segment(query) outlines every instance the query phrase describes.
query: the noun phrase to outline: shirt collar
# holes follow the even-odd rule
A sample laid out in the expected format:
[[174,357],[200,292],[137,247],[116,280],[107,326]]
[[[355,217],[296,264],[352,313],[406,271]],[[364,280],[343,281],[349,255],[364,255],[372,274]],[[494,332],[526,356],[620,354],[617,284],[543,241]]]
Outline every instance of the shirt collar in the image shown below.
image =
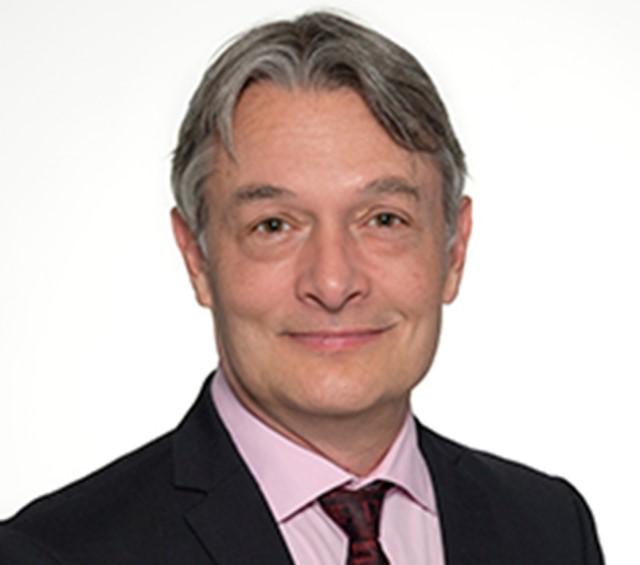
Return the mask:
[[409,411],[400,431],[381,463],[365,477],[358,477],[318,454],[294,442],[268,426],[248,410],[239,400],[230,387],[220,368],[212,382],[212,394],[214,403],[235,445],[257,482],[278,522],[283,522],[312,503],[325,492],[344,485],[348,488],[358,488],[377,479],[390,481],[426,511],[436,514],[435,498],[432,483],[426,463],[418,447],[416,425]]

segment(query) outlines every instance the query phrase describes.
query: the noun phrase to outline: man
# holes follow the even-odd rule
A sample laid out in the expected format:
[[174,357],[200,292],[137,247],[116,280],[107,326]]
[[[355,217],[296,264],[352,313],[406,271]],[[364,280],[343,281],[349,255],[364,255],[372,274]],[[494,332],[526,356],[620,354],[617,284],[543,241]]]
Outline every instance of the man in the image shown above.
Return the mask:
[[377,563],[447,565],[494,564],[595,564],[603,562],[589,509],[569,483],[452,443],[421,426],[410,414],[410,392],[431,366],[439,333],[442,305],[454,300],[461,280],[471,225],[471,202],[462,195],[465,160],[433,83],[410,54],[376,33],[335,15],[317,13],[256,28],[233,42],[205,74],[183,122],[175,155],[172,180],[178,208],[172,212],[173,229],[199,303],[213,311],[220,367],[205,383],[199,399],[176,430],[75,484],[33,503],[0,528],[0,562],[52,564],[192,564]]

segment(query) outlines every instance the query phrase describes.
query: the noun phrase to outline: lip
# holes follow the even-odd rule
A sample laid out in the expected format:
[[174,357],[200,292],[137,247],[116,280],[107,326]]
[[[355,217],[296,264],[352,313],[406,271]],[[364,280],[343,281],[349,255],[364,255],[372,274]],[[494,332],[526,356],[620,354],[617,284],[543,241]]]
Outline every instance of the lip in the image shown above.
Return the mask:
[[368,344],[374,341],[393,327],[393,325],[381,328],[347,329],[338,331],[332,330],[307,331],[303,332],[285,332],[285,336],[306,347],[316,351],[338,351],[354,349]]

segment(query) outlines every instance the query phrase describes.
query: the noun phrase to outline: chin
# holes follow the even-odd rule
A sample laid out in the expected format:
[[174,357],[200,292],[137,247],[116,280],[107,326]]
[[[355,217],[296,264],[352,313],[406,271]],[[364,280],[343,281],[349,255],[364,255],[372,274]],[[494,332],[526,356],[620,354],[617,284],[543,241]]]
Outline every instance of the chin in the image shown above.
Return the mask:
[[392,396],[388,388],[388,383],[382,381],[382,375],[373,375],[369,372],[349,370],[345,367],[340,370],[334,367],[329,369],[326,364],[316,370],[305,372],[304,382],[300,382],[300,393],[297,404],[305,407],[306,412],[330,416],[345,416],[365,411],[384,402]]

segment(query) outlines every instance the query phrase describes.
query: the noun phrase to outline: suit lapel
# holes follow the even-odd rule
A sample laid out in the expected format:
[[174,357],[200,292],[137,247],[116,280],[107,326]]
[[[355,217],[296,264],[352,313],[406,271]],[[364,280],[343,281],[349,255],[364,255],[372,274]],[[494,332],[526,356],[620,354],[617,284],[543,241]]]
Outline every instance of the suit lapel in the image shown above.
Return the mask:
[[503,543],[493,515],[489,495],[479,482],[465,459],[465,449],[438,436],[418,423],[420,448],[426,460],[434,484],[445,553],[445,564],[450,565],[507,565]]
[[210,394],[211,377],[205,383],[199,398],[174,435],[173,444],[174,468],[174,485],[192,495],[194,490],[202,492],[202,500],[186,512],[186,520],[215,563],[219,565],[253,565],[257,563],[268,565],[292,565],[292,561],[278,528],[261,493],[250,472],[239,456],[215,409]]
[[248,479],[239,473],[211,490],[203,502],[188,512],[186,519],[217,565],[253,565],[257,564],[274,565],[288,565],[292,563],[276,524],[256,487],[251,484],[252,478]]

